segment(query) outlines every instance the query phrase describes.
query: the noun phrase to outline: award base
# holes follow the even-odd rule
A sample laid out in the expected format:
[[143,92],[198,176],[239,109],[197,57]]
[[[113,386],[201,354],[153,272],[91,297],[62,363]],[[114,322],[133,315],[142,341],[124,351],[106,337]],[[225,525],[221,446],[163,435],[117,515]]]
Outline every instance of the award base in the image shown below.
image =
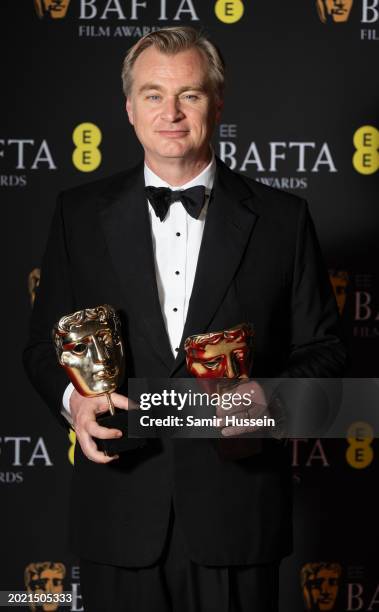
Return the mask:
[[142,438],[128,438],[128,421],[129,411],[115,408],[115,413],[113,416],[108,412],[97,417],[98,424],[104,427],[119,429],[123,434],[122,438],[104,439],[94,438],[98,449],[108,456],[113,456],[120,453],[141,448],[146,445],[146,440]]

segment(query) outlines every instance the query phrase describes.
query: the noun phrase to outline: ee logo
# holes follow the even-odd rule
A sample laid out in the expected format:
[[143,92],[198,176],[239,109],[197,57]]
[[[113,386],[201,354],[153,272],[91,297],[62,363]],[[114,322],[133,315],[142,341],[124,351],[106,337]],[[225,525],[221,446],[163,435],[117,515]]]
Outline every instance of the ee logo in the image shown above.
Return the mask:
[[357,469],[367,468],[372,462],[374,453],[371,444],[373,440],[373,430],[370,424],[365,422],[354,422],[350,426],[347,433],[347,438],[349,446],[346,452],[346,459],[350,466]]
[[86,122],[78,125],[74,130],[72,135],[73,141],[76,146],[73,152],[72,159],[74,165],[79,171],[86,172],[91,172],[97,169],[101,162],[102,157],[101,152],[98,148],[102,139],[102,133],[96,124]]
[[215,4],[215,13],[218,19],[223,22],[229,24],[237,22],[243,16],[244,10],[244,6],[242,0],[218,0]]
[[359,173],[367,175],[375,173],[379,168],[379,131],[373,126],[366,125],[361,127],[354,132],[353,142],[356,150],[353,157],[353,166]]

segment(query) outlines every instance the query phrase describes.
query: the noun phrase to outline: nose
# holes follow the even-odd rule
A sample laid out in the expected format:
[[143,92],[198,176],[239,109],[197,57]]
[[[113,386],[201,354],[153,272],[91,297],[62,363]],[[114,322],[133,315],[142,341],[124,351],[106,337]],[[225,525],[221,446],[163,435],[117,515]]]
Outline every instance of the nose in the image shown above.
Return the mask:
[[92,352],[94,363],[105,363],[108,359],[106,350],[105,346],[98,338],[94,337],[93,336],[92,341],[93,341]]
[[162,109],[161,117],[165,120],[170,122],[174,122],[182,119],[184,115],[180,107],[180,102],[176,96],[168,96],[164,102]]
[[51,578],[48,578],[45,584],[45,586],[44,590],[48,593],[53,593],[53,582]]
[[225,377],[228,378],[232,379],[238,377],[238,373],[231,357],[231,355],[227,355],[226,364],[226,368]]
[[328,596],[329,596],[329,586],[327,582],[325,581],[323,581],[321,585],[320,591],[323,596],[323,597]]

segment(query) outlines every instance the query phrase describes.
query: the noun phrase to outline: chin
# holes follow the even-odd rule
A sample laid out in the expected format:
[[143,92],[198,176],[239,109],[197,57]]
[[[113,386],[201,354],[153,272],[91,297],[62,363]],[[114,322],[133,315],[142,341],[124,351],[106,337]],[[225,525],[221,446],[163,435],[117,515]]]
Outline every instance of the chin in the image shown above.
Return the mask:
[[187,150],[183,150],[183,147],[167,147],[159,152],[160,157],[169,158],[183,158],[187,156],[188,155],[188,151]]
[[160,144],[156,149],[157,154],[162,156],[177,155],[185,156],[193,149],[188,146],[188,141],[186,144],[183,139],[177,139],[175,140],[168,140],[160,143]]
[[115,387],[116,386],[112,383],[107,383],[109,384],[104,384],[102,387],[103,390],[101,391],[104,393],[112,393],[114,391]]
[[113,392],[114,386],[113,386],[106,382],[102,381],[98,382],[92,387],[93,395],[96,396],[104,394]]

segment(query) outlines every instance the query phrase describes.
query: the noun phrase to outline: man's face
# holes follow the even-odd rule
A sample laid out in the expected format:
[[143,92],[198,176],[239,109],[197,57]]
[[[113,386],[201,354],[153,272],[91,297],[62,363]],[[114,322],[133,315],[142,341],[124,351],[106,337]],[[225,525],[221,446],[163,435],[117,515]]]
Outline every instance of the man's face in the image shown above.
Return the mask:
[[181,159],[195,161],[206,158],[209,153],[209,143],[216,123],[220,118],[222,103],[216,99],[210,88],[208,76],[209,69],[206,60],[201,51],[192,49],[171,55],[161,53],[152,46],[142,52],[134,64],[132,75],[133,79],[131,95],[127,99],[126,107],[130,123],[134,126],[135,132],[145,151],[145,161],[154,168],[168,159]]
[[318,571],[315,577],[309,581],[308,586],[310,593],[311,601],[313,606],[316,605],[319,610],[327,612],[333,609],[336,599],[338,591],[338,577],[337,573],[325,568]]
[[91,320],[74,327],[62,338],[63,348],[60,357],[61,363],[65,368],[73,384],[80,393],[88,397],[113,392],[121,382],[123,357],[122,343],[111,321]]
[[203,337],[200,335],[192,337],[186,342],[187,364],[188,371],[194,376],[198,378],[224,378],[235,379],[248,378],[251,358],[251,350],[249,341],[244,332],[240,333],[227,333],[214,334],[209,343],[197,342]]
[[322,0],[324,5],[327,16],[331,17],[334,22],[342,22],[347,21],[353,4],[353,0]]
[[[45,569],[38,575],[33,576],[28,587],[28,591],[41,594],[46,593],[63,593],[63,577],[60,571],[52,569]],[[52,612],[58,609],[59,603],[55,602],[47,603],[47,602],[42,605],[42,610],[45,612]]]

